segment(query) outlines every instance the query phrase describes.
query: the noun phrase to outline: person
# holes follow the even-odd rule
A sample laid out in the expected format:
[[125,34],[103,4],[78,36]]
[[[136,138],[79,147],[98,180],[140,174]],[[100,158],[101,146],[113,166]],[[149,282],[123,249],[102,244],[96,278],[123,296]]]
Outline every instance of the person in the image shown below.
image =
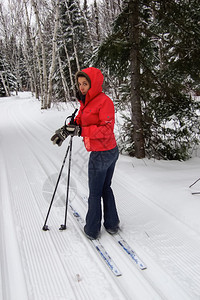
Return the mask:
[[[104,79],[102,72],[98,69],[93,67],[90,67],[77,72],[75,76],[76,82],[78,89],[77,97],[80,103],[80,108],[78,114],[75,119],[75,125],[71,125],[67,126],[67,134],[80,135],[82,136],[86,150],[90,152],[88,167],[88,183],[89,187],[88,210],[86,216],[86,223],[84,227],[84,232],[89,239],[96,239],[99,237],[101,228],[102,213],[101,198],[103,199],[103,208],[104,228],[111,234],[116,234],[119,229],[119,218],[116,206],[115,199],[111,186],[112,179],[117,159],[118,159],[119,153],[114,133],[115,114],[113,102],[106,94],[102,92],[102,87]],[[56,143],[60,143],[60,139],[56,142]]]

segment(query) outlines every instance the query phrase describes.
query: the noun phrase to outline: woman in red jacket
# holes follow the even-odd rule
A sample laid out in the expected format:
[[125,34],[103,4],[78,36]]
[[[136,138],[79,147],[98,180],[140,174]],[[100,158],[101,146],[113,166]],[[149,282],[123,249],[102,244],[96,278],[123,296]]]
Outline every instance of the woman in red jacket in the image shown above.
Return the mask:
[[98,238],[100,232],[102,215],[101,204],[101,197],[103,200],[104,222],[104,226],[107,231],[112,234],[117,233],[119,226],[119,219],[116,208],[114,195],[111,186],[111,182],[116,162],[119,155],[118,149],[113,131],[114,130],[115,116],[114,106],[112,100],[102,92],[102,86],[104,78],[100,70],[96,68],[91,67],[76,73],[76,80],[79,92],[78,95],[78,99],[80,102],[80,107],[79,112],[75,120],[77,124],[81,127],[81,135],[83,138],[86,149],[91,152],[89,160],[88,177],[89,175],[89,187],[88,210],[86,217],[86,223],[84,230],[88,238],[93,239]]
[[102,92],[102,86],[104,78],[100,70],[96,68],[90,67],[76,73],[76,81],[78,88],[78,99],[80,103],[80,108],[77,117],[74,119],[77,126],[73,125],[65,126],[55,132],[57,133],[52,138],[53,143],[60,146],[64,140],[69,135],[80,135],[80,130],[87,151],[91,151],[88,168],[89,186],[88,211],[86,217],[86,223],[84,230],[87,237],[91,239],[97,239],[100,233],[102,216],[101,201],[101,197],[103,200],[104,222],[105,229],[111,234],[117,233],[119,226],[119,219],[115,203],[115,199],[111,187],[111,183],[115,166],[119,153],[114,134],[115,113],[113,103],[109,97]]

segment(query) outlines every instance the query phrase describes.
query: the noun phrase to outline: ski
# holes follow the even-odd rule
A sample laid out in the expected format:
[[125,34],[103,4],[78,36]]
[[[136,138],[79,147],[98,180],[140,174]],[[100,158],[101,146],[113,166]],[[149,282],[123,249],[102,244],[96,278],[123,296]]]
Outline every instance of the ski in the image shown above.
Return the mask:
[[136,253],[123,238],[118,232],[117,234],[113,234],[112,236],[114,239],[131,258],[141,270],[143,270],[147,269],[147,267],[142,261]]
[[[119,233],[115,234],[112,235],[112,236],[114,239],[121,247],[131,258],[141,270],[143,270],[147,269],[147,267],[142,261],[136,253],[129,245]],[[82,197],[83,202],[87,203],[87,197],[85,196]]]
[[[92,244],[97,251],[115,276],[121,276],[122,274],[119,269],[114,262],[110,256],[107,252],[102,244],[99,239],[95,239],[97,240],[90,240]],[[69,206],[71,210],[73,215],[77,221],[82,231],[83,231],[84,223],[84,221],[80,215],[73,207],[70,203]]]

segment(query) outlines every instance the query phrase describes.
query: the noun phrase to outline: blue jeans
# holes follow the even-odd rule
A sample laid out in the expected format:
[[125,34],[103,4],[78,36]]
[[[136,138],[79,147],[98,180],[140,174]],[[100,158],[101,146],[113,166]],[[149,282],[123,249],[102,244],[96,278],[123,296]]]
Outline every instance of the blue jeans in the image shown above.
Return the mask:
[[111,188],[111,184],[115,166],[117,160],[119,155],[118,147],[116,146],[115,148],[107,151],[103,151],[91,152],[89,160],[88,172],[89,174],[89,190],[88,207],[88,211],[86,217],[86,224],[84,228],[85,233],[96,239],[99,234],[101,226],[102,213],[101,204],[101,197],[103,200],[104,224],[105,229],[113,229],[117,227],[119,223],[119,218],[117,212],[115,203],[115,199]]

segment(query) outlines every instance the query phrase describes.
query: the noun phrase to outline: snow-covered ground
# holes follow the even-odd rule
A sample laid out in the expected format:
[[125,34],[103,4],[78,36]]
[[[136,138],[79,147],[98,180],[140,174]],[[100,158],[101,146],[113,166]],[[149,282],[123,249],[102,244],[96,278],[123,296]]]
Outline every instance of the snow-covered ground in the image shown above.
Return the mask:
[[[81,231],[76,221],[69,211],[67,217],[67,230],[60,231],[59,227],[64,221],[67,168],[66,164],[48,221],[49,231],[42,230],[57,178],[68,144],[67,139],[60,148],[53,145],[50,139],[55,130],[63,125],[66,117],[74,111],[70,104],[63,110],[40,111],[40,102],[31,97],[30,93],[22,93],[17,96],[0,99],[0,261],[1,265],[0,280],[0,299],[5,300],[115,300],[156,300],[160,299],[175,300],[200,300],[200,194],[192,195],[192,192],[200,191],[200,180],[190,188],[188,187],[200,177],[200,158],[196,157],[185,162],[167,161],[139,160],[121,155],[117,163],[113,184],[119,214],[121,221],[121,233],[147,266],[146,270],[141,271],[102,228],[101,241],[123,274],[119,277],[114,276],[108,267]],[[87,180],[87,168],[88,154],[85,149],[81,138],[75,137],[73,141],[73,148],[70,187],[70,201],[84,218],[88,205],[81,199],[88,195]]]

